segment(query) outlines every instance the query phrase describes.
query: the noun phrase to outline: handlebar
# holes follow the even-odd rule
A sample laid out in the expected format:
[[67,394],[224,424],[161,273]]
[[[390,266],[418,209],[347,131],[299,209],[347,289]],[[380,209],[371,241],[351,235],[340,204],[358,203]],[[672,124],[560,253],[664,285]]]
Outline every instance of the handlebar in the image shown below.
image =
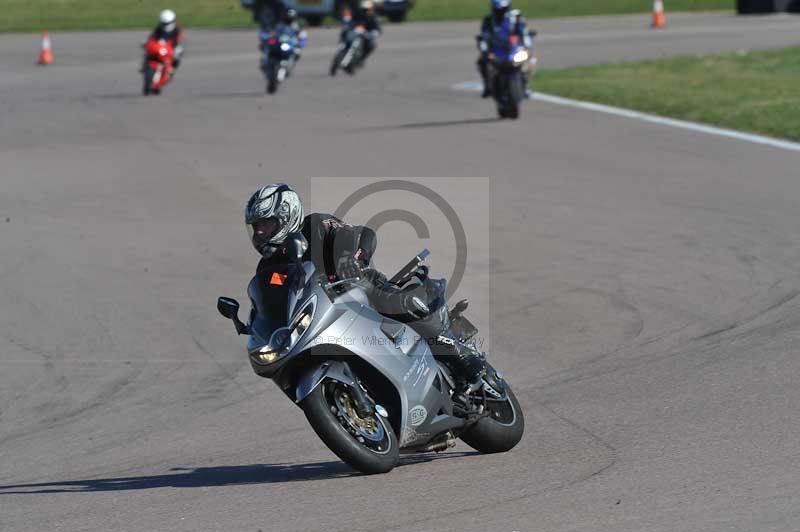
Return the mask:
[[[396,274],[388,281],[395,285],[400,286],[404,284],[414,276],[415,276],[421,264],[430,254],[429,249],[424,249],[412,259]],[[329,290],[347,284],[360,282],[362,277],[355,277],[327,283],[320,283],[325,290]]]
[[334,282],[323,284],[323,288],[328,289],[334,288],[341,285],[349,283],[354,283],[361,280],[360,276],[347,279],[339,280]]
[[391,283],[397,285],[403,285],[413,274],[413,273],[426,258],[430,255],[430,251],[428,249],[424,249],[410,261],[393,277],[388,281]]

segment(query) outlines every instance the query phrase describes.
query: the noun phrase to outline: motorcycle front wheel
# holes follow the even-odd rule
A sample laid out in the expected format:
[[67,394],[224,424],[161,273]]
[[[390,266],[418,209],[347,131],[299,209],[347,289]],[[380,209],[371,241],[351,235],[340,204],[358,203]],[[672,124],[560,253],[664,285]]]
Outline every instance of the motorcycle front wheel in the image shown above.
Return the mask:
[[363,45],[362,38],[357,38],[351,44],[342,61],[342,66],[346,73],[353,75],[356,69],[360,64],[362,56],[362,49]]
[[351,467],[365,474],[377,474],[389,472],[396,466],[399,458],[399,448],[396,436],[389,422],[375,412],[369,420],[359,417],[355,410],[355,401],[349,386],[331,379],[324,379],[300,404],[313,429],[330,450]]
[[525,96],[525,85],[520,73],[516,71],[509,82],[509,104],[507,114],[509,119],[518,119],[520,112],[520,104]]
[[331,77],[336,76],[342,60],[346,51],[344,47],[341,47],[336,53],[332,62],[329,71]]
[[151,90],[154,75],[154,71],[147,65],[144,70],[143,77],[143,87],[142,92],[145,97],[151,94],[152,88]]
[[278,66],[272,58],[266,57],[262,60],[261,69],[265,76],[267,82],[266,87],[266,92],[269,94],[273,94],[277,91],[279,83],[278,76]]
[[515,120],[519,118],[519,102],[510,102],[506,110],[506,117],[510,119]]

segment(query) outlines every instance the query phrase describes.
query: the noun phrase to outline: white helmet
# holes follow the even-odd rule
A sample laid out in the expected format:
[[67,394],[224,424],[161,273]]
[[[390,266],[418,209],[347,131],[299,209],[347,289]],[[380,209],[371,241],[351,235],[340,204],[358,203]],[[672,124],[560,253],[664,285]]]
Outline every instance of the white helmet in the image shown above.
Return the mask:
[[159,16],[159,23],[166,32],[170,32],[174,30],[176,26],[176,15],[174,11],[167,9],[162,11]]
[[245,223],[252,243],[256,250],[266,258],[271,257],[283,243],[289,233],[300,230],[303,220],[303,207],[299,196],[293,188],[286,184],[278,183],[262,187],[252,195],[245,207]]

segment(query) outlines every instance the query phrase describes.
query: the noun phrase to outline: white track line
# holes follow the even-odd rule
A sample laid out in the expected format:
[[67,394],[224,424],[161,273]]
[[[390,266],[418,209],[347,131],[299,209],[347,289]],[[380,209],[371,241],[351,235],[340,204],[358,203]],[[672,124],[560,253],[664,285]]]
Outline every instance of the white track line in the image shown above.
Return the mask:
[[[796,152],[800,152],[800,143],[754,134],[687,121],[663,117],[622,108],[571,99],[558,96],[536,92],[532,94],[534,100],[559,105],[587,110],[657,124],[747,142]],[[452,85],[454,90],[480,91],[482,87],[481,81],[468,81]]]

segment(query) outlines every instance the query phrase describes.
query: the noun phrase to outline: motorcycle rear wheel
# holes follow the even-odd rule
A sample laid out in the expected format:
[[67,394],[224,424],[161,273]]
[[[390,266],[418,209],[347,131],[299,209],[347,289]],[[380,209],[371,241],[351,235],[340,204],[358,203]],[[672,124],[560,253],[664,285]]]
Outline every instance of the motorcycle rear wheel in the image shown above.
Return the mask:
[[524,434],[524,417],[520,406],[509,385],[506,384],[507,399],[500,401],[492,400],[487,402],[486,408],[491,412],[489,416],[482,418],[474,425],[461,434],[460,438],[472,448],[484,454],[507,452],[518,444]]
[[351,467],[365,474],[377,474],[389,472],[396,466],[399,458],[399,448],[396,436],[389,422],[375,413],[371,419],[363,419],[354,414],[352,406],[353,402],[348,386],[330,379],[324,379],[300,404],[312,428],[329,449]]

